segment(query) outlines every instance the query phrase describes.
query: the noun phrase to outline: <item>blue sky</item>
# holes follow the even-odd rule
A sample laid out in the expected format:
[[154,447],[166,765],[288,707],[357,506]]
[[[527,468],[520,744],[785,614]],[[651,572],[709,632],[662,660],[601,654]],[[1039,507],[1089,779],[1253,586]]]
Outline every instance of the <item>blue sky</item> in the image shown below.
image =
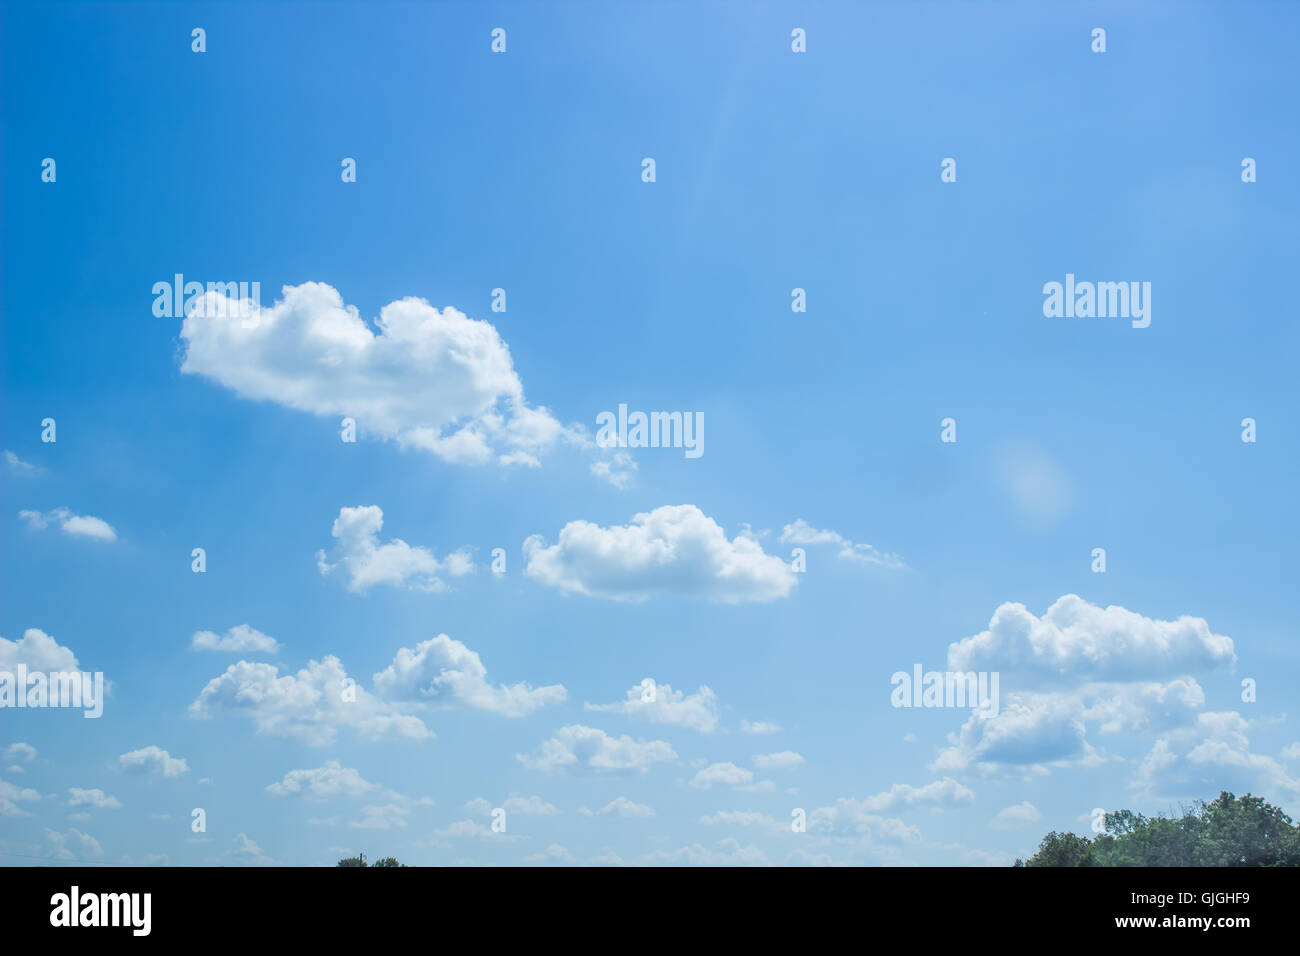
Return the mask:
[[[1294,7],[1286,4],[169,4],[6,4],[3,9],[3,195],[0,663],[103,671],[112,688],[97,721],[70,710],[0,710],[0,861],[327,865],[358,850],[415,864],[690,863],[1006,864],[1052,829],[1087,832],[1093,807],[1161,812],[1226,789],[1254,792],[1300,814],[1295,633],[1296,326],[1289,318],[1297,220]],[[1001,713],[983,721],[964,708],[893,708],[890,675],[914,667],[999,672]],[[598,447],[596,416],[619,407],[702,413],[706,450]],[[155,317],[153,285],[178,273],[198,282],[260,282],[260,320]],[[1065,279],[1151,282],[1151,320],[1045,317],[1043,287]],[[657,703],[609,709],[650,677]],[[234,637],[238,651],[194,649],[198,632]],[[335,681],[346,672],[362,696],[341,702]],[[339,439],[344,416],[359,424],[355,444]]]

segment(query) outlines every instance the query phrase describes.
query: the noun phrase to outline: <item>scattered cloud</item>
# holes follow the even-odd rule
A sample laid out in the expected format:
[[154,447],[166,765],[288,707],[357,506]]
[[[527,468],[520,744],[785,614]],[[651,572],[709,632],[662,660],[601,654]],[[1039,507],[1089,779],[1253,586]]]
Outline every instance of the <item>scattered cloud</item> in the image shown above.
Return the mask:
[[275,654],[280,651],[281,645],[271,637],[246,624],[241,624],[230,628],[222,635],[205,630],[195,632],[190,646],[196,651],[212,651],[242,653],[256,653]]
[[486,670],[478,654],[461,642],[442,634],[419,644],[413,649],[400,648],[392,664],[374,676],[375,693],[386,700],[451,707],[465,707],[486,711],[508,717],[523,717],[543,707],[566,700],[567,691],[561,684],[534,688],[523,682],[512,685],[493,685],[486,680]]
[[713,733],[719,726],[718,702],[715,694],[708,686],[701,686],[695,694],[688,695],[682,691],[674,691],[669,684],[657,684],[648,677],[642,683],[629,689],[624,700],[609,704],[584,704],[587,711],[617,712],[629,717],[652,723],[678,726],[703,733]]
[[444,577],[459,577],[473,572],[474,566],[471,554],[463,548],[440,560],[427,548],[410,545],[401,539],[380,543],[378,535],[383,525],[383,511],[377,505],[357,507],[342,507],[332,526],[332,536],[337,540],[331,552],[318,551],[317,563],[322,576],[340,572],[347,580],[347,589],[360,594],[379,584],[431,592],[443,592],[449,589]]
[[65,534],[74,537],[108,541],[116,540],[117,534],[114,528],[104,520],[97,517],[86,515],[78,515],[63,506],[44,513],[30,510],[21,510],[18,515],[34,530],[42,530],[53,524],[58,526]]
[[536,755],[517,755],[517,759],[527,767],[546,772],[577,771],[618,772],[644,772],[654,763],[676,760],[677,754],[667,742],[638,740],[628,736],[613,737],[601,730],[580,725],[571,725],[560,728],[551,738],[542,742]]
[[604,528],[584,520],[570,522],[561,529],[557,543],[549,546],[539,534],[524,541],[525,575],[563,592],[635,602],[658,596],[682,596],[726,603],[765,602],[786,596],[795,586],[796,574],[782,559],[765,553],[755,539],[739,536],[729,541],[722,527],[694,505],[676,505],[634,515],[631,525]]

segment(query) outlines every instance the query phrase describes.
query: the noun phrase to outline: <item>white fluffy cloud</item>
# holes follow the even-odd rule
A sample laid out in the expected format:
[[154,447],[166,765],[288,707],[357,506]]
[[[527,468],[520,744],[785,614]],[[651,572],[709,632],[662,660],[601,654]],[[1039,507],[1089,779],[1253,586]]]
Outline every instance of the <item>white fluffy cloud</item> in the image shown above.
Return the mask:
[[566,592],[627,601],[642,601],[651,597],[669,595],[699,598],[725,603],[765,602],[786,596],[796,584],[796,574],[781,558],[766,554],[756,540],[741,535],[729,540],[721,526],[694,505],[662,506],[651,512],[635,514],[630,525],[605,528],[583,520],[570,522],[561,529],[556,544],[548,546],[539,534],[525,540],[526,574],[539,582]]
[[558,808],[536,795],[526,797],[518,794],[509,796],[503,803],[495,804],[481,797],[468,801],[466,805],[472,811],[487,815],[498,807],[504,809],[507,813],[527,816],[556,815],[560,813]]
[[898,844],[916,842],[922,838],[917,829],[899,819],[882,817],[872,810],[868,803],[851,798],[839,798],[834,805],[815,809],[808,815],[808,830],[812,833],[821,833],[841,837],[867,837],[873,842],[888,844]]
[[541,454],[569,433],[545,408],[528,406],[507,346],[490,322],[471,319],[450,306],[440,311],[421,299],[408,297],[383,306],[374,328],[328,284],[310,282],[283,288],[280,302],[246,311],[213,291],[191,308],[180,329],[185,351],[181,372],[204,376],[248,399],[273,402],[316,415],[354,418],[361,433],[428,451],[451,463],[537,464]]
[[120,768],[128,772],[145,773],[168,778],[180,776],[188,772],[189,768],[186,759],[172,757],[169,752],[154,745],[121,754],[118,759]]
[[678,756],[667,742],[638,740],[628,736],[613,737],[601,730],[580,725],[571,725],[560,728],[551,738],[542,742],[536,755],[518,754],[517,759],[527,767],[546,772],[577,771],[587,770],[601,772],[644,772],[654,763],[674,760]]
[[753,760],[754,766],[760,770],[782,771],[795,769],[805,762],[804,757],[799,753],[788,750],[764,755],[754,755]]
[[974,710],[957,734],[948,734],[948,745],[931,765],[935,771],[963,771],[974,769],[989,773],[1016,766],[1041,767],[1047,764],[1085,760],[1093,754],[1086,740],[1083,703],[1077,696],[1049,694],[1012,694],[1005,699],[996,717],[982,717]]
[[121,803],[114,797],[97,788],[87,789],[72,787],[68,789],[69,797],[67,803],[68,807],[86,807],[98,809],[117,809],[121,807]]
[[640,684],[629,689],[624,700],[609,704],[585,704],[585,709],[592,711],[612,711],[652,723],[678,726],[704,733],[711,733],[717,730],[719,722],[718,705],[715,693],[708,686],[701,686],[695,694],[688,695],[683,691],[675,691],[667,684],[656,684],[648,678]]
[[19,515],[32,529],[43,530],[52,523],[57,525],[68,536],[108,541],[116,540],[117,536],[115,529],[105,521],[97,517],[77,515],[66,508],[60,507],[44,513],[28,510],[19,511]]
[[37,628],[26,629],[22,638],[15,642],[0,637],[0,670],[14,671],[21,662],[29,671],[52,672],[77,672],[79,667],[77,658],[70,649],[59,644],[54,638]]
[[271,637],[246,624],[241,624],[230,628],[222,635],[207,630],[194,632],[191,644],[192,649],[197,650],[242,653],[259,653],[274,654],[279,652],[281,645]]
[[973,791],[949,777],[945,777],[918,788],[907,784],[895,784],[889,790],[867,798],[859,802],[862,809],[868,812],[894,812],[920,805],[926,805],[939,808],[964,806],[974,802],[975,795]]
[[1031,802],[1025,801],[1019,804],[1009,806],[998,812],[990,823],[991,827],[995,829],[1014,829],[1028,826],[1037,823],[1041,818],[1041,814]]
[[1200,713],[1191,725],[1176,729],[1158,738],[1140,766],[1135,786],[1146,796],[1165,799],[1200,798],[1219,790],[1260,793],[1293,805],[1300,797],[1300,781],[1288,774],[1280,762],[1269,756],[1252,752],[1247,734],[1252,722],[1234,711]]
[[260,733],[292,739],[312,747],[333,745],[340,727],[347,727],[366,739],[399,738],[422,740],[435,736],[416,716],[405,714],[381,701],[350,680],[338,658],[331,655],[319,662],[312,660],[295,674],[280,675],[276,665],[241,660],[229,666],[223,674],[209,681],[188,709],[192,717],[207,718],[220,713],[243,714],[254,721]]
[[708,789],[715,785],[739,786],[752,783],[754,777],[753,772],[729,762],[720,762],[711,764],[699,770],[689,784],[693,787]]
[[1177,676],[1198,671],[1230,670],[1236,660],[1232,638],[1212,633],[1204,619],[1184,616],[1175,621],[1153,620],[1119,606],[1100,608],[1072,593],[1059,598],[1040,619],[1021,604],[1006,602],[995,611],[987,631],[949,645],[948,668],[955,671],[997,671],[1026,680],[1055,681],[1132,681]]
[[399,538],[381,543],[378,536],[383,524],[383,510],[372,505],[359,507],[342,507],[332,526],[332,536],[337,540],[331,552],[319,551],[317,555],[318,568],[324,576],[340,570],[347,580],[348,590],[361,593],[378,584],[436,592],[448,590],[442,577],[466,575],[474,570],[472,556],[464,548],[440,560],[426,547],[413,546]]
[[20,802],[34,802],[40,799],[39,793],[33,789],[19,787],[0,778],[0,816],[16,817],[30,815],[17,804]]
[[296,796],[303,795],[320,798],[339,796],[354,796],[364,794],[376,789],[377,785],[366,781],[355,768],[344,768],[338,760],[330,760],[319,768],[292,770],[287,772],[281,781],[267,785],[266,790],[275,796]]
[[392,663],[385,670],[374,675],[375,692],[386,700],[474,708],[510,717],[525,716],[547,705],[565,700],[568,691],[560,684],[534,688],[524,682],[511,685],[494,685],[486,680],[486,670],[478,654],[462,643],[443,634],[419,644],[413,649],[401,648]]
[[5,751],[5,758],[11,760],[16,760],[20,759],[29,763],[37,756],[37,750],[33,746],[25,742],[16,742],[8,746]]
[[750,721],[745,719],[741,721],[740,729],[742,733],[754,735],[771,735],[780,733],[782,728],[778,725],[772,722],[762,721]]
[[814,546],[828,544],[838,546],[837,556],[842,559],[894,569],[907,568],[906,563],[901,556],[880,551],[868,544],[855,543],[836,531],[816,529],[803,519],[798,517],[795,522],[785,525],[780,538],[780,542],[800,546]]

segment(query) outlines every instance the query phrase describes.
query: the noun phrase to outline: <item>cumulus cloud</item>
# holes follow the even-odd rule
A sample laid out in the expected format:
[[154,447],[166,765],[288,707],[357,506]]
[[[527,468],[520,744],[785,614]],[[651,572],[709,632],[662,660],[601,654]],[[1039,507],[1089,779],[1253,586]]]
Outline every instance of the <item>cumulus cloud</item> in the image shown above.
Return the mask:
[[381,543],[378,536],[383,524],[383,510],[372,505],[359,507],[342,507],[332,526],[332,535],[337,541],[329,553],[322,550],[317,553],[318,568],[324,576],[340,571],[346,579],[348,590],[361,593],[378,584],[435,592],[447,591],[448,587],[443,579],[472,573],[474,566],[470,553],[462,548],[440,560],[427,548],[411,545],[399,538]]
[[331,655],[319,662],[312,660],[295,674],[280,675],[276,665],[242,660],[229,666],[223,674],[209,681],[188,709],[192,717],[208,718],[220,713],[241,714],[253,720],[259,733],[291,739],[310,746],[333,745],[340,727],[347,727],[365,739],[400,738],[420,741],[435,736],[419,719],[377,699],[348,677],[339,659]]
[[361,819],[350,823],[350,827],[358,829],[368,829],[383,830],[403,828],[407,826],[409,811],[408,807],[399,803],[363,806]]
[[605,528],[583,520],[570,522],[561,529],[557,543],[549,546],[539,534],[524,541],[525,574],[560,591],[638,603],[654,596],[686,596],[724,603],[765,602],[786,596],[796,584],[796,574],[782,559],[765,553],[755,539],[742,536],[729,540],[721,526],[694,505],[662,506],[651,512],[635,514],[630,525]]
[[320,798],[343,795],[352,796],[364,794],[376,789],[377,785],[366,781],[356,769],[343,767],[338,760],[330,760],[320,767],[313,769],[301,769],[288,771],[281,781],[267,785],[266,790],[275,796],[296,796],[303,795]]
[[898,811],[921,805],[927,805],[940,808],[964,806],[974,802],[975,795],[973,791],[949,777],[945,777],[918,788],[907,784],[896,784],[886,791],[857,802],[863,811],[877,813]]
[[776,771],[791,770],[796,768],[804,763],[804,756],[789,750],[780,752],[763,755],[754,755],[753,760],[754,766],[760,770],[769,770]]
[[638,740],[628,736],[613,737],[601,730],[580,725],[569,725],[562,728],[541,744],[538,753],[534,755],[517,754],[517,759],[527,767],[547,772],[582,771],[611,772],[645,772],[654,763],[675,760],[677,755],[668,742]]
[[702,685],[695,694],[688,695],[683,691],[675,691],[667,684],[657,684],[647,677],[642,683],[629,689],[624,700],[608,704],[584,704],[586,710],[593,711],[619,712],[629,717],[653,723],[678,726],[704,733],[711,733],[717,730],[719,722],[717,697],[710,688]]
[[741,721],[740,729],[742,733],[757,735],[772,735],[781,732],[781,727],[773,722],[759,721],[750,721],[746,719]]
[[241,832],[233,840],[234,847],[226,855],[234,860],[236,865],[249,866],[269,866],[274,865],[275,861],[265,853],[260,846],[245,834]]
[[69,797],[67,803],[68,807],[88,807],[98,809],[116,809],[121,807],[120,802],[114,797],[107,794],[101,789],[86,789],[73,787],[68,789]]
[[1086,740],[1082,700],[1070,695],[1027,694],[1010,696],[996,717],[982,717],[974,711],[957,733],[948,735],[948,745],[931,765],[935,771],[964,771],[973,769],[989,774],[1016,766],[1030,766],[1042,771],[1045,764],[1081,761],[1092,757],[1092,751]]
[[117,536],[115,529],[103,519],[87,515],[78,515],[63,506],[44,513],[30,510],[21,510],[18,515],[34,530],[42,530],[55,523],[65,534],[75,537],[107,541],[116,540]]
[[508,814],[515,814],[527,816],[548,815],[556,815],[560,813],[558,808],[536,795],[527,797],[515,794],[498,804],[494,804],[484,798],[480,797],[467,802],[466,806],[473,811],[486,815],[490,815],[494,809],[499,808],[506,810]]
[[1278,760],[1252,751],[1247,733],[1252,723],[1235,711],[1201,713],[1191,725],[1175,729],[1159,737],[1140,765],[1135,786],[1142,795],[1157,798],[1199,798],[1219,790],[1260,793],[1293,804],[1300,796],[1300,781],[1290,775]]
[[52,846],[53,857],[62,860],[72,860],[103,856],[103,850],[97,839],[72,827],[63,833],[47,828],[45,833]]
[[538,464],[540,455],[570,434],[544,407],[529,407],[505,342],[489,322],[472,319],[452,307],[439,310],[422,299],[409,297],[384,305],[373,328],[354,306],[345,306],[339,292],[323,282],[282,287],[282,299],[270,307],[243,310],[214,291],[193,305],[182,323],[181,336],[185,349],[181,372],[203,376],[250,400],[269,401],[316,415],[353,418],[360,433],[423,450],[455,464]]
[[486,670],[478,654],[462,643],[443,634],[416,645],[414,649],[400,648],[392,664],[374,676],[374,687],[377,694],[387,700],[452,707],[459,706],[483,710],[509,717],[524,717],[547,705],[565,700],[568,691],[560,684],[534,688],[524,682],[511,685],[494,685],[486,680]]
[[13,760],[21,760],[29,763],[36,757],[37,753],[36,748],[25,742],[15,742],[7,747],[4,753],[6,759]]
[[187,761],[181,758],[172,757],[169,752],[153,745],[119,755],[119,767],[126,771],[154,775],[166,778],[181,776],[189,771]]
[[1232,638],[1213,633],[1204,619],[1184,615],[1175,621],[1155,620],[1117,606],[1100,608],[1071,593],[1059,598],[1040,619],[1021,604],[1008,602],[997,608],[985,632],[949,645],[948,668],[955,671],[998,671],[1030,681],[1133,681],[1178,676],[1197,671],[1219,671],[1231,669],[1236,660]]
[[1025,801],[1019,804],[1009,806],[998,812],[990,823],[991,827],[995,829],[1014,829],[1033,825],[1041,819],[1041,814],[1031,802]]
[[54,638],[37,628],[25,629],[22,639],[15,642],[0,637],[0,670],[13,671],[22,663],[29,671],[52,672],[77,672],[79,667],[77,658],[70,649],[59,644]]
[[222,635],[206,630],[195,632],[190,643],[193,650],[245,653],[256,653],[277,654],[282,646],[271,637],[246,624],[241,624],[230,628]]
[[916,842],[921,839],[920,831],[899,819],[882,817],[873,811],[869,802],[848,798],[839,798],[834,805],[814,809],[808,816],[808,831],[841,837],[866,837],[872,842],[888,844],[899,844]]
[[34,802],[40,800],[40,795],[36,790],[29,788],[23,788],[0,779],[0,816],[16,817],[31,815],[18,806],[18,802]]
[[837,556],[842,559],[894,569],[902,569],[908,567],[903,558],[896,554],[882,552],[868,544],[856,543],[835,531],[816,529],[803,519],[799,518],[794,522],[784,526],[780,539],[782,543],[803,546],[834,545],[838,548]]
[[623,818],[647,818],[655,816],[655,810],[647,805],[637,803],[624,796],[619,796],[595,812],[583,807],[579,811],[583,816],[617,816]]
[[752,783],[754,776],[753,772],[729,762],[720,762],[711,764],[701,769],[689,783],[693,787],[708,789],[715,785],[739,786]]

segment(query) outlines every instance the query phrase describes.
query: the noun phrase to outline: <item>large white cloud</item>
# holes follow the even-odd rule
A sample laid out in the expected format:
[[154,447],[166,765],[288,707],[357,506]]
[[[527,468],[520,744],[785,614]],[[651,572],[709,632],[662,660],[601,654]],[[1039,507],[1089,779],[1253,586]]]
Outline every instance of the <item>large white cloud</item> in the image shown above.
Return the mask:
[[461,642],[442,634],[418,644],[414,649],[400,648],[392,664],[374,676],[373,682],[376,693],[387,700],[474,708],[510,717],[523,717],[544,706],[565,700],[568,691],[560,684],[534,688],[524,682],[511,685],[494,685],[486,680],[486,669],[478,654]]
[[464,548],[440,560],[427,548],[410,545],[400,538],[381,543],[378,536],[383,524],[383,510],[377,506],[342,507],[332,526],[332,534],[337,543],[328,555],[322,549],[316,557],[321,574],[340,572],[346,577],[348,590],[361,593],[378,584],[437,592],[448,589],[443,576],[461,576],[473,572],[473,559]]
[[295,674],[280,675],[277,666],[242,660],[229,666],[223,674],[209,681],[189,708],[191,716],[205,718],[222,713],[243,714],[254,721],[260,733],[292,739],[311,746],[328,746],[335,741],[339,728],[346,727],[367,739],[396,738],[419,740],[433,737],[433,733],[418,719],[376,699],[348,677],[339,659],[331,655],[319,662],[312,660]]
[[421,298],[407,297],[382,307],[374,328],[327,283],[309,282],[282,288],[282,298],[272,306],[244,310],[214,291],[193,304],[180,329],[185,351],[181,372],[204,376],[251,400],[270,401],[312,414],[354,418],[361,433],[394,440],[457,463],[537,464],[539,455],[566,435],[566,429],[544,408],[528,406],[507,346],[490,322],[472,319],[450,306],[440,311]]
[[1055,681],[1131,681],[1184,675],[1191,672],[1229,670],[1236,660],[1232,638],[1213,633],[1204,619],[1184,615],[1175,621],[1155,620],[1117,606],[1098,608],[1072,593],[1059,598],[1040,619],[1020,603],[1003,603],[995,612],[986,631],[949,645],[948,668],[954,671],[997,671],[1026,680]]
[[1066,694],[1010,694],[996,717],[982,717],[974,711],[956,734],[949,734],[949,746],[942,751],[931,766],[935,771],[962,771],[976,769],[988,773],[1019,767],[1032,768],[1034,772],[1045,772],[1045,765],[1066,762],[1077,762],[1093,758],[1093,752],[1086,740],[1083,703],[1078,697]]
[[703,685],[693,694],[673,690],[669,684],[654,684],[653,679],[648,679],[629,689],[624,700],[608,704],[584,704],[586,710],[593,711],[612,711],[652,723],[679,726],[705,733],[712,733],[718,728],[719,722],[717,695],[708,687]]
[[796,574],[782,559],[765,553],[757,541],[744,535],[729,540],[721,526],[694,505],[676,505],[634,515],[631,525],[605,528],[583,520],[569,522],[560,531],[557,544],[548,546],[539,534],[525,540],[526,575],[565,592],[638,602],[654,596],[673,595],[700,598],[726,603],[763,602],[786,596],[796,584]]
[[671,746],[665,741],[633,739],[629,736],[612,737],[601,730],[581,725],[571,725],[560,728],[550,739],[543,741],[536,755],[517,754],[517,759],[529,768],[549,772],[578,771],[586,770],[604,772],[644,772],[654,763],[675,760],[677,755]]

